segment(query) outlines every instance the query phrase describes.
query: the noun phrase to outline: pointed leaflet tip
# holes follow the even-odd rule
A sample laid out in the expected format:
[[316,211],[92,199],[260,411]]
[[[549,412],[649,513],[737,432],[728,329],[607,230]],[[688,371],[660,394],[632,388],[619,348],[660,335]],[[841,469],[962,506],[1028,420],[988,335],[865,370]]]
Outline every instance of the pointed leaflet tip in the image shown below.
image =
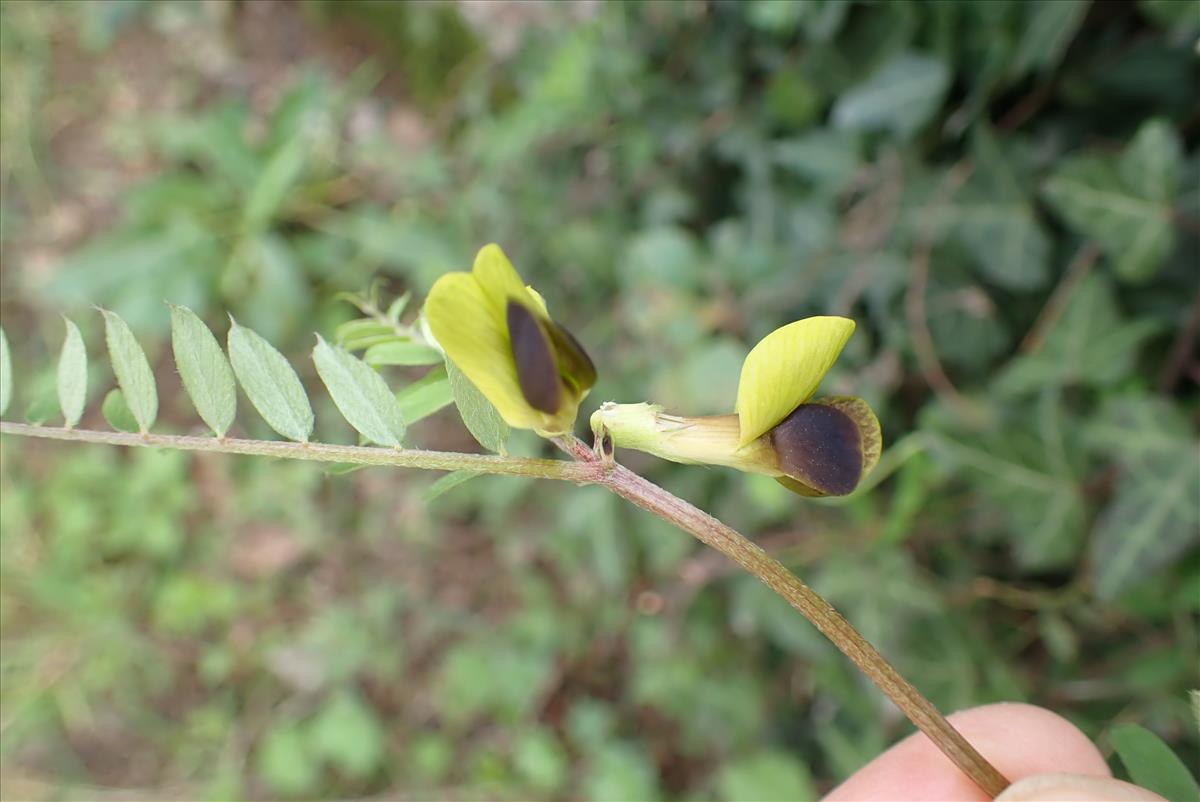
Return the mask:
[[232,369],[217,339],[201,319],[187,307],[168,304],[170,308],[172,350],[186,392],[200,416],[218,438],[224,437],[236,415],[236,383]]
[[66,332],[57,367],[57,388],[59,404],[63,415],[66,428],[73,428],[81,419],[86,403],[88,366],[86,350],[79,328],[68,318],[63,316]]
[[105,335],[111,363],[127,407],[137,422],[139,430],[143,433],[148,432],[156,419],[158,408],[157,390],[153,374],[143,350],[124,320],[116,313],[100,308],[105,321]]
[[7,338],[2,328],[0,328],[0,416],[5,413],[11,401],[13,388],[13,371],[10,351]]
[[743,364],[738,390],[736,408],[740,421],[739,445],[744,446],[761,436],[779,423],[801,404],[812,398],[824,376],[836,360],[855,328],[854,321],[844,317],[820,316],[807,318],[784,326],[770,333],[753,348]]
[[507,440],[510,434],[510,428],[498,411],[487,398],[453,362],[447,358],[444,363],[454,402],[467,429],[479,444],[491,451],[504,454]]
[[295,371],[285,357],[267,341],[251,329],[240,326],[231,317],[231,326],[227,338],[228,352],[233,371],[251,403],[269,426],[284,437],[299,442],[307,442],[313,430],[314,415],[305,390]]
[[379,373],[345,350],[329,344],[318,334],[318,343],[313,350],[312,357],[318,373],[343,417],[365,438],[381,446],[399,447],[405,434],[405,422],[398,401]]

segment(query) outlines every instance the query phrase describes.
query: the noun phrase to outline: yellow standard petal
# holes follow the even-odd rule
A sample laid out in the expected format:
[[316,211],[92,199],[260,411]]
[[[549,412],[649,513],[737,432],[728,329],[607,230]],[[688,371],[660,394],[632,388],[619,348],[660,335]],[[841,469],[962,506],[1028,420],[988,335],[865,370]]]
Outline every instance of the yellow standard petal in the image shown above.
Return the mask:
[[[435,282],[426,301],[425,314],[433,334],[447,355],[491,402],[507,423],[517,428],[537,429],[542,427],[543,417],[526,402],[519,385],[504,313],[504,302],[488,295],[474,274],[457,272],[444,275]],[[525,287],[517,278],[517,286],[523,294]]]
[[503,318],[507,301],[513,299],[520,301],[525,306],[538,311],[544,316],[546,314],[544,302],[538,297],[540,304],[533,301],[529,291],[512,264],[499,246],[493,243],[485,246],[478,252],[474,263],[472,275],[481,287],[485,296],[496,310],[496,314]]
[[[579,403],[595,380],[595,368],[575,338],[548,316],[544,299],[523,281],[499,246],[490,243],[479,251],[471,273],[450,273],[436,281],[426,302],[425,318],[431,331],[447,355],[496,408],[503,419],[513,427],[532,429],[546,436],[568,431],[576,418]],[[513,326],[517,324],[520,336],[515,338]]]
[[842,317],[821,316],[807,318],[784,326],[767,335],[753,348],[743,364],[738,390],[736,408],[740,424],[739,445],[744,446],[766,433],[798,407],[813,396],[824,376],[836,360],[855,328],[855,321]]

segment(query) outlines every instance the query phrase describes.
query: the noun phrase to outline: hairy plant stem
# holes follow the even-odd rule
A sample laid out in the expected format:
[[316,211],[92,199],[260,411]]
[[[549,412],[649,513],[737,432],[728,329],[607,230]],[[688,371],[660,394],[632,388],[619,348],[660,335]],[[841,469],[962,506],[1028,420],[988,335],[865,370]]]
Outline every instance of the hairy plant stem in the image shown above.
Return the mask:
[[914,686],[909,682],[829,603],[777,560],[742,534],[700,509],[615,462],[598,455],[573,436],[554,439],[557,445],[577,460],[598,462],[606,468],[606,474],[596,482],[635,505],[671,523],[734,561],[782,597],[830,640],[967,776],[991,796],[997,796],[1011,783],[968,742]]
[[405,449],[394,449],[318,444],[76,430],[0,422],[0,433],[112,445],[152,447],[437,470],[470,470],[482,473],[553,479],[600,485],[642,509],[674,525],[733,560],[779,594],[821,631],[967,776],[992,797],[1007,788],[1009,781],[955,730],[929,701],[913,686],[820,595],[749,539],[710,515],[595,451],[573,436],[556,437],[554,443],[574,458],[573,462]]
[[0,433],[52,439],[133,447],[157,447],[181,450],[253,455],[292,459],[376,466],[402,467],[446,471],[467,470],[482,473],[564,480],[580,483],[595,483],[600,473],[598,466],[557,460],[405,449],[221,438],[192,436],[144,434],[44,427],[0,421]]

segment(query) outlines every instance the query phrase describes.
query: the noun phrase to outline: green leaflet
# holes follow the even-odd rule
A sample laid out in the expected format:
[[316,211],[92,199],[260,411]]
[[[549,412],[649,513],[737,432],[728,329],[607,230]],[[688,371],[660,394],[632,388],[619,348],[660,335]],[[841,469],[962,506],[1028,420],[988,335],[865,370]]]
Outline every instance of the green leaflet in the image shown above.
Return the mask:
[[34,425],[44,425],[59,414],[60,410],[53,388],[37,388],[28,404],[24,416],[27,423]]
[[13,390],[13,373],[10,350],[7,338],[2,328],[0,328],[0,416],[6,412],[11,401]]
[[496,409],[451,360],[447,358],[445,364],[452,394],[464,424],[478,443],[488,450],[502,454],[506,453],[505,446],[511,431],[509,425],[505,422]]
[[1138,724],[1127,724],[1114,727],[1110,735],[1111,742],[1133,781],[1173,802],[1191,802],[1200,799],[1200,787],[1183,762],[1156,734]]
[[270,427],[284,437],[299,442],[307,442],[313,430],[314,416],[311,405],[299,377],[283,355],[253,330],[239,325],[231,316],[231,326],[228,336],[228,350],[233,371],[251,403]]
[[57,368],[57,390],[59,403],[67,428],[73,428],[81,419],[86,403],[88,371],[88,363],[86,349],[79,329],[71,320],[64,318],[66,333]]
[[144,352],[124,320],[116,313],[101,309],[105,322],[106,340],[112,366],[126,404],[141,432],[147,432],[155,421],[158,409],[158,398],[154,377]]
[[366,363],[374,367],[381,366],[408,366],[431,365],[436,364],[442,361],[442,355],[434,349],[421,343],[401,340],[394,340],[370,346],[366,351],[363,358]]
[[429,487],[423,495],[423,501],[430,502],[482,474],[472,470],[457,470],[442,476]]
[[399,391],[396,395],[404,420],[411,425],[439,411],[454,402],[445,366],[440,366],[431,370],[422,378]]
[[393,326],[371,319],[356,319],[339,325],[335,333],[335,343],[349,351],[357,351],[388,343],[397,342],[399,338]]
[[114,388],[106,395],[101,407],[102,414],[111,427],[117,431],[134,432],[138,431],[138,423],[128,406],[122,393],[119,389]]
[[330,345],[318,335],[318,343],[312,354],[317,371],[342,415],[365,438],[380,445],[400,447],[406,427],[399,403],[380,375],[372,368],[343,349]]
[[199,415],[218,437],[223,437],[233,422],[236,412],[236,384],[232,369],[216,338],[200,318],[187,307],[170,305],[172,347],[183,384]]

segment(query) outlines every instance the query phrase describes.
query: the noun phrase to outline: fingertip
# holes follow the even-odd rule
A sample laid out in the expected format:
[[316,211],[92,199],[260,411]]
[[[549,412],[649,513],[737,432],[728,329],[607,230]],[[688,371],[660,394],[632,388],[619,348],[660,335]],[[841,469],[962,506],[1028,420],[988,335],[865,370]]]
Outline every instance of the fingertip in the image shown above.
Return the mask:
[[[1018,703],[1001,703],[978,707],[952,714],[948,719],[977,750],[1011,781],[1037,774],[1063,772],[1109,778],[1110,771],[1099,751],[1081,731],[1065,718],[1037,706]],[[831,792],[826,798],[831,802],[854,800],[955,800],[984,802],[990,798],[954,766],[926,736],[918,732],[888,750]]]
[[1022,779],[1014,783],[996,798],[995,802],[1167,802],[1164,798],[1144,788],[1122,781],[1110,778],[1070,774],[1045,774]]

